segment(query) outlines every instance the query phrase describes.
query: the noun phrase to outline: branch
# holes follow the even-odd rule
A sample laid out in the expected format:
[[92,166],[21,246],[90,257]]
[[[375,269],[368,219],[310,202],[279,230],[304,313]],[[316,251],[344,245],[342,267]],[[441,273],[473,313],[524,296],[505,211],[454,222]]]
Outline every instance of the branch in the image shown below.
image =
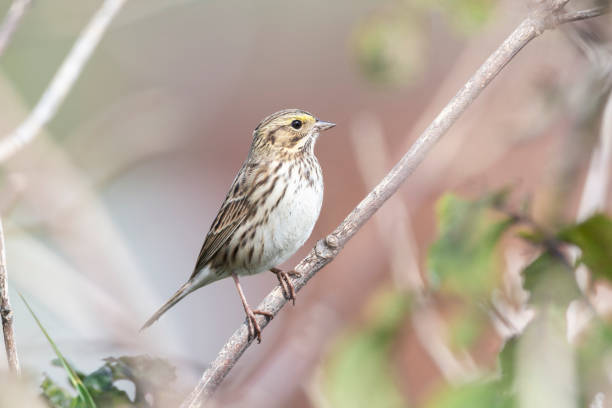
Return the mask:
[[29,116],[17,129],[0,141],[0,163],[5,161],[34,139],[41,129],[53,118],[60,106],[78,78],[85,65],[88,61],[110,23],[121,8],[126,0],[105,0],[103,4],[80,34],[73,47],[35,107]]
[[563,14],[557,19],[557,23],[560,24],[588,19],[602,15],[609,11],[609,6],[605,5],[607,6],[598,7],[590,9],[578,11],[570,12]]
[[0,28],[0,56],[3,54],[11,38],[22,18],[27,8],[30,4],[32,0],[14,0],[10,7],[4,20]]
[[0,221],[0,315],[2,322],[4,340],[8,364],[11,371],[16,374],[20,374],[20,369],[12,322],[13,322],[13,315],[11,306],[9,301],[8,286],[8,274],[6,266],[6,261],[3,229],[1,219]]
[[[554,28],[558,21],[563,21],[565,14],[560,14],[562,7],[567,1],[562,1],[559,5],[544,12],[540,8],[529,15],[484,63],[459,91],[416,141],[404,156],[385,177],[357,206],[334,231],[325,238],[318,241],[313,249],[295,268],[303,276],[293,280],[296,291],[300,290],[318,271],[333,260],[344,246],[366,222],[415,170],[435,144],[483,90],[524,46],[547,29]],[[181,408],[193,408],[198,407],[211,396],[250,344],[247,324],[243,323],[233,334],[203,375],[195,388],[181,406]],[[280,287],[275,287],[256,308],[276,315],[287,302]],[[263,317],[258,320],[263,329],[268,323]]]

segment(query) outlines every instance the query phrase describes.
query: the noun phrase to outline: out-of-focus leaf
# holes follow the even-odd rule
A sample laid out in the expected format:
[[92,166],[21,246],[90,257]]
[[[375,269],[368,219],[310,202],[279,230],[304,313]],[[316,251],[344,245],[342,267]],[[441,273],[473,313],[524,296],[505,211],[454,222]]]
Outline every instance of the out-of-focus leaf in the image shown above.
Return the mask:
[[69,408],[72,406],[73,396],[66,390],[56,384],[52,379],[45,375],[43,381],[41,385],[42,394],[45,399],[52,407],[61,408]]
[[489,195],[477,201],[470,201],[462,199],[450,194],[443,196],[438,202],[436,207],[439,227],[439,238],[430,248],[428,256],[428,267],[432,283],[439,285],[442,290],[464,295],[484,295],[489,293],[497,281],[498,276],[496,272],[498,260],[495,252],[495,248],[502,234],[513,224],[513,220],[491,209],[505,199],[505,192]]
[[[180,397],[171,386],[176,379],[175,368],[165,360],[144,355],[137,356],[125,356],[117,358],[111,357],[104,359],[105,363],[98,369],[87,375],[83,373],[73,370],[84,386],[91,395],[96,405],[100,407],[132,407],[147,408],[153,406],[174,406],[180,404]],[[72,397],[69,392],[56,386],[50,379],[46,379],[42,386],[44,395],[53,407],[84,407],[78,398]],[[134,383],[135,389],[135,398],[132,402],[126,392],[116,387],[114,382],[124,380]],[[63,367],[61,359],[54,359],[51,364]],[[145,398],[146,394],[152,396],[154,401],[153,405]]]
[[612,280],[612,219],[603,214],[597,214],[580,223],[567,227],[560,232],[559,238],[577,245],[582,251],[582,255],[580,259],[592,272],[597,277]]
[[136,389],[136,394],[135,401],[138,402],[144,401],[144,397],[148,392],[154,395],[169,389],[168,385],[174,382],[176,378],[175,368],[166,361],[160,358],[155,358],[145,355],[138,356],[125,356],[118,358],[109,357],[105,359],[106,364],[103,368],[110,370],[113,380],[125,379],[134,382]]
[[577,349],[577,357],[580,376],[579,380],[581,390],[580,394],[583,399],[581,406],[588,406],[596,394],[609,387],[608,367],[607,363],[612,355],[612,325],[597,319],[595,320],[581,337]]
[[515,366],[516,352],[518,340],[517,336],[507,340],[498,357],[500,372],[500,383],[505,392],[509,393],[514,381],[516,371]]
[[496,0],[418,0],[418,4],[429,8],[441,13],[447,17],[452,27],[461,33],[466,35],[470,35],[479,31],[489,19],[497,2]]
[[449,388],[438,393],[434,397],[426,407],[431,408],[511,408],[515,406],[514,398],[509,394],[505,393],[497,382],[489,381],[491,382],[482,381],[484,382],[477,382],[454,388]]
[[97,408],[91,395],[81,380],[81,379],[75,372],[64,357],[43,326],[31,308],[29,304],[21,294],[19,295],[33,317],[38,326],[50,344],[56,355],[66,372],[73,387],[77,390],[79,401],[82,407],[91,408]]
[[514,374],[515,376],[514,364],[516,345],[516,339],[510,339],[505,345],[499,356],[500,374],[500,378],[493,380],[481,380],[460,386],[455,387],[449,386],[437,393],[433,394],[433,397],[425,407],[430,408],[512,408],[516,406],[515,396],[513,392]]
[[407,404],[397,387],[393,374],[390,356],[391,348],[397,332],[409,309],[409,300],[404,294],[390,293],[384,297],[381,305],[366,328],[353,334],[348,335],[337,343],[330,354],[330,358],[325,367],[323,376],[324,380],[323,388],[330,403],[335,408],[359,408],[363,407],[398,408],[405,408]]
[[454,350],[464,350],[474,346],[475,342],[479,339],[490,323],[490,319],[487,311],[479,304],[471,302],[460,308],[456,308],[456,313],[450,319],[448,325],[448,331],[450,335],[449,344]]
[[[125,356],[117,358],[111,357],[104,359],[105,363],[98,369],[87,375],[83,373],[73,370],[93,399],[98,407],[152,407],[145,395],[153,396],[154,406],[172,406],[180,404],[180,397],[173,388],[172,383],[176,380],[175,368],[165,360],[144,355],[137,356]],[[43,385],[43,393],[54,407],[82,407],[83,405],[78,398],[73,398],[69,392],[58,387],[48,378]],[[135,398],[132,402],[126,392],[116,387],[115,382],[121,380],[125,380],[133,383],[135,388]],[[52,365],[63,367],[62,359],[53,359]]]
[[424,72],[427,60],[425,33],[423,31],[422,20],[416,11],[404,3],[393,3],[391,9],[386,9],[369,17],[357,26],[353,36],[353,47],[358,65],[367,78],[378,83],[393,84],[410,84],[419,79]]
[[524,281],[524,288],[530,292],[530,302],[536,304],[554,304],[560,306],[564,312],[569,303],[580,296],[580,291],[578,287],[572,271],[559,257],[549,252],[545,252],[534,261],[523,271]]
[[443,8],[448,11],[446,13],[454,27],[465,34],[473,34],[480,30],[488,20],[493,10],[496,0],[440,0]]
[[115,379],[112,371],[108,366],[104,365],[92,373],[83,377],[83,382],[92,395],[97,405],[101,407],[122,407],[133,406],[132,402],[124,391],[114,386]]
[[545,243],[548,237],[544,235],[541,231],[530,229],[522,229],[517,231],[517,235],[521,238],[530,243],[536,246]]

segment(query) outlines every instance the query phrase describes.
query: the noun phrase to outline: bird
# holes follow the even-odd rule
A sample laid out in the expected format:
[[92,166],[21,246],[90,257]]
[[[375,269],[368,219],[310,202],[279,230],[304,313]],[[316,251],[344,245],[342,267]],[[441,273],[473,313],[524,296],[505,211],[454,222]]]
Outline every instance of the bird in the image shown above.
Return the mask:
[[143,326],[141,331],[150,326],[172,307],[193,291],[223,278],[232,277],[245,312],[248,326],[249,338],[261,342],[261,329],[255,315],[264,315],[268,320],[274,316],[270,313],[249,307],[238,277],[269,271],[275,274],[285,296],[295,304],[295,289],[288,276],[300,276],[296,271],[285,272],[277,267],[295,253],[308,239],[320,214],[323,198],[324,186],[321,168],[314,152],[315,143],[321,132],[334,127],[334,123],[319,120],[309,112],[299,109],[285,109],[268,116],[259,123],[253,132],[253,138],[248,155],[233,181],[226,196],[205,238],[190,278],[176,292]]

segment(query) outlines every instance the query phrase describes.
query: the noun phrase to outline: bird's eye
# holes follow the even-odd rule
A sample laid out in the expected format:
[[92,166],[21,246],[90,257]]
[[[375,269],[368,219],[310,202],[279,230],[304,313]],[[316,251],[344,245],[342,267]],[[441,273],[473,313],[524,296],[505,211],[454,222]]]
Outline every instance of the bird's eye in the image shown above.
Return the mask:
[[296,120],[298,119],[291,121],[291,126],[295,129],[297,130],[301,128],[303,124],[301,120]]

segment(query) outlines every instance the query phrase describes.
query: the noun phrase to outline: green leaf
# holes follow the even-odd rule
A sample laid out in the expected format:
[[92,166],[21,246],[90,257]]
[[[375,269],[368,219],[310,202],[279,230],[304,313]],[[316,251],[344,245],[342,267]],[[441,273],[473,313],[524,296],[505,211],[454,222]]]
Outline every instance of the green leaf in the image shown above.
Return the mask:
[[470,301],[458,307],[454,307],[454,312],[448,323],[448,331],[450,334],[449,344],[451,348],[458,351],[468,349],[475,345],[485,331],[490,325],[490,318],[486,309],[481,305]]
[[513,224],[513,220],[493,210],[505,198],[505,191],[487,196],[476,201],[469,201],[450,194],[443,196],[438,202],[436,207],[439,226],[439,237],[430,248],[428,255],[428,267],[432,283],[440,285],[442,290],[463,295],[487,295],[495,285],[498,279],[497,266],[499,261],[495,253],[496,246],[503,233]]
[[113,381],[124,379],[133,382],[136,388],[135,393],[135,403],[144,402],[144,396],[148,393],[155,395],[169,388],[169,384],[173,383],[176,379],[176,369],[165,360],[160,358],[155,358],[145,355],[137,356],[125,356],[118,358],[110,357],[105,359],[106,364],[103,368],[110,370]]
[[612,219],[603,214],[597,214],[578,224],[570,226],[562,230],[559,235],[559,239],[572,243],[579,247],[582,251],[582,255],[579,261],[586,265],[597,278],[604,278],[612,281]]
[[64,357],[43,326],[21,293],[19,295],[42,332],[47,339],[61,363],[68,376],[71,383],[78,393],[78,403],[82,406],[88,408],[97,408],[91,395],[81,380],[81,379],[75,372]]
[[[145,396],[149,394],[153,396],[156,406],[176,406],[180,404],[181,395],[178,395],[171,385],[176,379],[175,368],[165,360],[144,355],[137,356],[125,356],[117,358],[111,357],[104,359],[105,363],[95,371],[87,375],[74,370],[75,375],[80,378],[84,386],[92,397],[96,405],[100,407],[151,407]],[[69,392],[58,387],[49,379],[43,384],[46,390],[44,394],[54,407],[82,407],[80,400],[71,396]],[[115,382],[122,380],[129,381],[135,385],[135,398],[132,402],[126,392],[116,387]],[[61,359],[53,359],[52,364],[56,366],[63,367]]]
[[330,353],[330,357],[325,367],[323,377],[324,381],[323,388],[331,406],[335,408],[364,408],[368,407],[393,408],[406,408],[406,403],[395,382],[395,377],[392,373],[391,348],[397,333],[409,309],[409,300],[404,294],[390,293],[384,297],[380,306],[373,315],[369,324],[362,330],[346,336],[338,342]]
[[112,371],[106,364],[92,373],[84,377],[82,381],[92,395],[97,405],[104,407],[131,406],[133,405],[127,394],[123,391],[114,386],[115,379]]
[[596,394],[609,387],[609,370],[608,363],[612,355],[612,325],[597,318],[596,317],[590,326],[581,336],[577,349],[578,365],[580,376],[579,380],[583,402],[582,406],[588,406]]
[[516,338],[507,341],[499,355],[500,378],[496,380],[480,380],[456,387],[450,386],[443,388],[440,392],[433,394],[432,398],[426,406],[428,408],[462,408],[466,407],[475,408],[512,408],[516,406],[516,401],[513,389],[514,378],[515,374],[514,363],[517,340]]
[[466,34],[472,34],[478,32],[488,20],[496,2],[493,0],[441,0],[442,6],[446,11],[449,18],[452,24],[457,30]]
[[59,408],[70,408],[72,405],[73,396],[66,390],[59,386],[50,378],[46,375],[44,375],[44,379],[41,385],[42,394],[47,401],[52,407]]
[[496,0],[417,0],[417,4],[445,15],[454,29],[460,33],[466,35],[470,35],[478,32],[485,24],[489,19],[496,4]]
[[524,288],[530,292],[530,302],[538,305],[545,304],[559,305],[563,312],[570,302],[580,297],[580,291],[578,287],[572,270],[558,255],[545,252],[534,261],[523,271],[524,283]]
[[425,71],[427,60],[427,42],[422,18],[408,3],[394,2],[385,8],[381,8],[381,12],[369,15],[366,19],[358,24],[353,35],[352,47],[358,66],[366,77],[376,83],[396,85],[412,84],[421,77]]
[[548,238],[545,234],[541,231],[530,229],[524,229],[524,228],[517,231],[517,236],[523,239],[531,244],[535,246],[540,246],[545,244]]
[[513,396],[509,393],[504,391],[498,382],[490,381],[488,382],[484,381],[482,382],[476,382],[454,388],[450,387],[435,395],[433,399],[425,407],[430,408],[511,408],[515,406],[515,402]]
[[517,346],[519,338],[514,336],[506,341],[503,348],[499,354],[498,358],[501,377],[500,379],[500,383],[507,394],[513,385],[516,373],[515,363]]

